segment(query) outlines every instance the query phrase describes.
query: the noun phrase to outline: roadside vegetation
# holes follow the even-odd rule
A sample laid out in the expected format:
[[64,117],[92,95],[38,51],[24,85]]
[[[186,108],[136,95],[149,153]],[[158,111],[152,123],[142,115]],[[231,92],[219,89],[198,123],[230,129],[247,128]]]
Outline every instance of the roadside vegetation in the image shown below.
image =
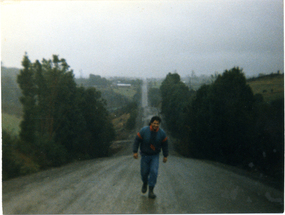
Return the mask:
[[[113,140],[126,138],[126,133],[133,129],[132,124],[135,119],[140,100],[141,80],[132,80],[133,84],[129,96],[121,89],[116,93],[111,81],[96,75],[92,75],[87,79],[75,79],[73,73],[64,59],[60,59],[55,55],[49,60],[31,62],[26,54],[22,62],[23,67],[20,71],[16,69],[2,67],[2,120],[3,180],[35,172],[52,167],[56,167],[71,162],[106,156],[109,156],[110,148]],[[120,124],[115,118],[122,118],[126,123]]]
[[200,159],[206,159],[228,164],[264,174],[275,178],[280,188],[283,188],[283,176],[284,168],[283,164],[284,150],[284,89],[283,85],[284,75],[282,74],[271,75],[253,80],[247,81],[242,70],[236,67],[225,71],[222,75],[218,75],[212,83],[200,87],[197,91],[191,90],[181,81],[179,74],[175,73],[169,73],[160,86],[161,102],[161,110],[168,130],[173,138],[176,148],[182,155]]

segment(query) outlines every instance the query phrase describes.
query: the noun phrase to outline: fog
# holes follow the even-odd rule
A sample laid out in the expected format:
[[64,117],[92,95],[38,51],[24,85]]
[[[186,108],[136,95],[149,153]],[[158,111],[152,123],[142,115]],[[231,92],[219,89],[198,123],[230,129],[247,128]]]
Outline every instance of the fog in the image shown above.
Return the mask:
[[73,70],[76,77],[88,77],[90,73],[103,76],[152,77],[164,77],[170,72],[176,71],[182,76],[190,75],[193,70],[196,75],[220,73],[235,66],[239,66],[247,76],[256,76],[261,73],[283,72],[284,63],[283,38],[283,0],[194,0],[192,1],[65,1],[53,1],[49,2],[33,1],[1,2],[1,60],[3,66],[21,68],[21,62],[24,54],[27,53],[31,61],[51,58],[54,53],[65,59]]

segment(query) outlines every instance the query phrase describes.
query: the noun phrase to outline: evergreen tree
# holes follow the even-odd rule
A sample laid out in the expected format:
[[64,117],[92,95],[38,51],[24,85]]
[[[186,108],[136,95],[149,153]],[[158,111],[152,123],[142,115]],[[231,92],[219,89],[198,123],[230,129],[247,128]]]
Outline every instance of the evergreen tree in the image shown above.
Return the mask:
[[246,79],[241,69],[237,67],[223,73],[223,75],[218,77],[212,86],[210,98],[212,107],[210,111],[212,128],[214,137],[213,139],[213,143],[218,151],[217,155],[226,158],[226,163],[237,163],[248,160],[247,156],[250,149],[248,147],[254,138],[253,133],[254,114],[253,110],[254,98],[252,90],[246,83]]
[[183,129],[184,110],[187,105],[191,95],[189,89],[185,84],[180,81],[180,77],[177,73],[173,74],[169,73],[166,78],[162,83],[160,89],[162,101],[161,108],[162,113],[165,117],[164,119],[166,123],[167,127],[174,137],[181,137],[181,133]]
[[22,66],[24,67],[20,72],[20,73],[17,78],[17,81],[22,91],[22,95],[20,98],[20,102],[22,103],[23,107],[23,119],[20,125],[21,130],[20,133],[20,137],[22,141],[28,144],[27,146],[26,144],[26,150],[29,151],[29,146],[34,144],[35,138],[35,134],[36,128],[35,124],[36,116],[36,89],[34,72],[30,61],[26,53],[25,55],[22,62]]
[[94,88],[85,90],[83,87],[77,88],[74,78],[73,71],[69,70],[69,66],[64,59],[60,59],[55,54],[51,60],[43,59],[41,64],[38,60],[33,65],[25,54],[23,62],[24,69],[20,73],[18,77],[18,81],[23,94],[21,101],[23,105],[24,115],[21,125],[21,129],[20,138],[24,147],[29,146],[28,150],[32,153],[33,158],[44,168],[50,166],[57,166],[70,160],[91,158],[95,157],[108,155],[108,150],[110,143],[114,137],[114,130],[112,125],[108,120],[108,113],[106,109],[106,103],[101,97],[101,93]]
[[188,145],[186,154],[196,157],[203,158],[208,157],[212,157],[212,153],[215,153],[209,145],[209,141],[212,136],[211,130],[212,126],[210,123],[211,122],[210,109],[211,106],[209,97],[210,93],[210,85],[202,85],[198,90],[193,100],[189,102],[188,107],[187,105],[185,117],[183,122],[184,126],[184,134],[183,136],[184,140],[184,144]]
[[246,83],[245,77],[242,71],[238,68],[224,71],[223,75],[219,75],[215,82],[210,86],[204,86],[199,89],[196,95],[187,114],[187,118],[189,122],[188,126],[191,128],[190,137],[194,151],[196,152],[196,156],[205,157],[232,164],[245,163],[250,159],[251,154],[250,144],[254,139],[254,121],[255,121],[253,108],[254,98],[251,88]]
[[150,88],[148,91],[148,98],[149,102],[152,107],[158,107],[161,101],[161,99],[160,90],[157,88]]

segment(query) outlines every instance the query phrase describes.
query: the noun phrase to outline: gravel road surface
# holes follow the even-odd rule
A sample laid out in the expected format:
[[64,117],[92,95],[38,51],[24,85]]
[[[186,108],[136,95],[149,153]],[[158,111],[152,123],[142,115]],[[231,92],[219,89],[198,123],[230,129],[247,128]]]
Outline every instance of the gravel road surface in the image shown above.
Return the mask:
[[142,213],[146,214],[155,213],[252,213],[262,212],[266,213],[283,212],[283,193],[273,188],[254,180],[207,162],[182,157],[172,152],[167,163],[163,163],[161,157],[159,170],[158,183],[155,189],[156,199],[149,199],[146,194],[141,193],[141,185],[139,164],[140,160],[133,159],[130,148],[131,141],[126,149],[111,158],[106,158],[84,161],[26,176],[3,182],[3,190],[2,201],[4,214],[75,214]]

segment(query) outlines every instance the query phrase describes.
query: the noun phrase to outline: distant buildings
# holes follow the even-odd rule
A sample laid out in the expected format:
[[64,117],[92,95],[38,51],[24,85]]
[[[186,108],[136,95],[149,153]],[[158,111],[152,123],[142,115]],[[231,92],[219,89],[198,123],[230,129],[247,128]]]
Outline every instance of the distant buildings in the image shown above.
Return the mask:
[[117,83],[117,87],[131,87],[131,84],[119,83]]

